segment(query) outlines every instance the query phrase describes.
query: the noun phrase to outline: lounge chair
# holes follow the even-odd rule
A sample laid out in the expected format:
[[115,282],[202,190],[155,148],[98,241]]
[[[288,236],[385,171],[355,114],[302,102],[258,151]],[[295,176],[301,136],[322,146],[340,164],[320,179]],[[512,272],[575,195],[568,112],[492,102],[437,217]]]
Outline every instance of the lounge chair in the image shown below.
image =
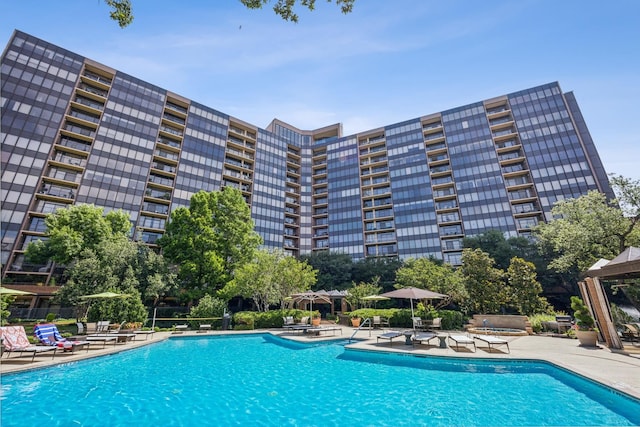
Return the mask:
[[96,334],[88,335],[84,337],[83,336],[84,340],[91,342],[102,342],[103,344],[103,348],[106,347],[107,342],[108,343],[112,343],[116,345],[118,341],[118,336],[115,334],[108,334],[104,333],[106,334]]
[[174,334],[181,334],[186,331],[188,330],[188,326],[189,325],[185,324],[174,325]]
[[7,352],[7,358],[10,358],[10,353],[19,352],[21,357],[23,353],[32,353],[33,355],[31,361],[34,362],[36,354],[53,351],[52,359],[54,357],[58,347],[54,346],[40,346],[32,345],[29,341],[25,330],[23,326],[5,326],[0,328],[0,339],[2,343],[4,351]]
[[377,327],[381,328],[385,326],[389,327],[390,325],[388,319],[384,318],[380,316],[373,316],[372,324],[372,328],[376,328]]
[[415,343],[413,344],[418,343],[422,344],[426,342],[428,346],[430,341],[438,336],[436,333],[432,332],[416,332],[412,338],[412,342]]
[[199,327],[199,331],[197,332],[208,332],[210,331],[212,327],[211,324],[200,324]]
[[311,326],[309,323],[310,316],[304,316],[306,317],[302,317],[300,322],[299,323],[287,324],[283,327],[290,330],[304,330],[310,328]]
[[450,335],[449,334],[448,339],[454,342],[456,351],[460,350],[459,349],[459,345],[465,345],[465,347],[470,344],[473,345],[474,351],[475,353],[476,349],[476,346],[475,341],[467,336],[463,335]]
[[395,338],[403,336],[403,332],[399,331],[390,331],[377,336],[377,341],[378,343],[380,339],[384,339],[389,340],[390,344],[390,346],[392,346],[392,342]]
[[76,349],[81,349],[86,347],[88,352],[90,344],[90,341],[68,340],[62,337],[56,325],[52,324],[39,324],[34,327],[34,334],[40,341],[44,345],[57,346],[55,347],[62,348],[64,352],[69,351],[73,354]]
[[320,333],[325,332],[333,332],[332,335],[335,335],[335,331],[339,331],[342,336],[342,328],[337,326],[314,326],[312,327],[306,328],[304,331],[305,334],[309,334],[312,336],[320,336]]
[[493,336],[485,335],[475,335],[475,339],[477,339],[484,342],[488,345],[489,352],[491,352],[493,348],[493,346],[502,345],[506,345],[507,349],[507,352],[510,353],[509,345],[507,340]]

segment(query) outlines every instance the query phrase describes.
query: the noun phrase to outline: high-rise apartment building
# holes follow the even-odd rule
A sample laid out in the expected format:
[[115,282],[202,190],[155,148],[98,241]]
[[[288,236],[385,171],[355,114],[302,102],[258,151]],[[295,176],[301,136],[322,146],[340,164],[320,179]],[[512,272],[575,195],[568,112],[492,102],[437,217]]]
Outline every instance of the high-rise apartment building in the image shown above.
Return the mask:
[[52,266],[26,263],[23,252],[30,241],[43,238],[45,214],[74,204],[91,203],[109,210],[124,209],[132,221],[132,237],[154,246],[175,207],[188,206],[190,197],[199,190],[213,191],[229,185],[240,189],[251,209],[256,228],[267,248],[281,248],[294,256],[324,250],[348,253],[354,258],[396,256],[401,258],[433,256],[459,265],[463,238],[497,228],[507,236],[527,235],[533,226],[550,218],[551,207],[558,199],[578,197],[594,189],[613,196],[603,167],[572,92],[563,93],[556,82],[343,137],[340,123],[314,130],[301,130],[275,119],[266,130],[16,30],[3,53],[1,69],[2,149],[2,274],[17,281],[47,282]]

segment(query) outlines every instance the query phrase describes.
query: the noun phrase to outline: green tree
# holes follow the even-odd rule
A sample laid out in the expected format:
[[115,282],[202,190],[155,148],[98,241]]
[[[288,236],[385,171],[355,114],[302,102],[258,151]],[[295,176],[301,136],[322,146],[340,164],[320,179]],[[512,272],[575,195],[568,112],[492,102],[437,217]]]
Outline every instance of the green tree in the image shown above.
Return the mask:
[[171,220],[167,225],[164,236],[158,240],[166,258],[179,266],[178,275],[184,287],[198,291],[193,295],[198,299],[206,293],[212,294],[231,280],[235,270],[251,260],[257,247],[261,244],[261,239],[254,230],[249,208],[239,190],[226,186],[223,190],[215,192],[201,191],[192,196],[189,208],[182,207],[175,210],[171,215]]
[[[56,295],[55,300],[63,305],[71,305],[82,308],[86,302],[80,297],[87,295],[109,291],[126,294],[126,298],[103,299],[91,301],[89,311],[87,316],[89,321],[108,319],[114,321],[143,322],[147,317],[147,311],[142,302],[141,294],[137,287],[139,282],[136,272],[134,260],[137,255],[137,248],[139,244],[127,240],[107,242],[97,251],[86,249],[78,260],[67,271],[69,279]],[[84,313],[78,312],[79,317]]]
[[620,208],[607,202],[605,195],[597,191],[590,191],[585,195],[575,199],[562,200],[556,203],[552,209],[554,220],[537,226],[535,232],[540,241],[540,248],[555,257],[548,266],[560,272],[572,272],[577,273],[585,271],[601,258],[610,259],[617,255],[628,246],[637,245],[640,241],[640,232],[638,228],[638,222],[631,218],[625,216]]
[[468,293],[464,285],[461,274],[451,266],[429,258],[407,259],[403,266],[396,272],[396,282],[399,287],[413,287],[431,290],[432,291],[449,295],[454,302],[461,303],[468,298]]
[[352,273],[353,262],[349,254],[326,251],[318,251],[310,254],[301,256],[300,260],[305,261],[317,271],[317,281],[313,289],[316,290],[343,290],[347,289],[351,286],[352,280],[351,271]]
[[0,326],[3,326],[7,324],[9,316],[10,316],[10,312],[8,308],[15,299],[15,297],[11,295],[2,295],[0,298]]
[[129,0],[105,0],[108,6],[112,9],[110,13],[110,18],[114,20],[118,23],[121,28],[125,28],[133,22],[134,17],[133,15],[131,1]]
[[198,302],[195,306],[191,307],[189,317],[194,318],[201,318],[222,317],[227,309],[227,305],[225,300],[205,294]]
[[45,239],[31,242],[26,249],[26,258],[32,262],[45,263],[50,260],[68,266],[78,259],[85,250],[98,251],[105,243],[113,241],[127,241],[131,226],[127,213],[120,210],[112,211],[103,216],[103,208],[88,204],[81,205],[74,205],[64,209],[59,209],[53,213],[48,214],[45,220],[46,229]]
[[470,314],[478,313],[485,314],[497,314],[506,301],[506,296],[503,275],[503,271],[494,267],[495,262],[488,254],[478,249],[463,249],[462,256],[462,265],[460,269],[469,298],[463,305]]
[[[285,20],[297,23],[299,19],[298,15],[294,10],[297,0],[277,0],[273,8],[275,13]],[[254,9],[260,9],[265,5],[271,2],[271,0],[240,0],[247,8]],[[355,0],[335,0],[336,5],[340,6],[342,13],[346,14],[352,12]],[[315,0],[301,0],[300,5],[307,8],[312,12],[315,8]],[[327,0],[330,4],[333,0]]]
[[532,261],[536,254],[536,246],[527,239],[523,237],[511,237],[507,239],[501,231],[493,229],[478,235],[463,238],[463,248],[480,249],[490,255],[495,261],[497,268],[504,270],[508,268],[511,259],[516,256]]
[[[105,0],[106,4],[111,8],[110,18],[117,22],[121,28],[125,28],[133,22],[134,17],[130,0]],[[273,8],[275,13],[285,20],[297,23],[299,19],[298,15],[294,10],[297,0],[278,0]],[[241,0],[242,4],[251,9],[260,9],[267,4],[272,0]],[[342,13],[346,14],[352,12],[355,0],[335,0],[336,4],[340,6]],[[299,4],[312,12],[315,8],[315,0],[301,0]],[[332,0],[327,0],[330,4]]]
[[352,263],[351,276],[351,280],[355,282],[371,282],[376,276],[382,289],[382,292],[393,290],[396,279],[396,271],[404,264],[401,260],[391,257],[369,257]]
[[221,294],[228,298],[235,295],[240,295],[246,298],[251,298],[259,311],[268,311],[271,305],[278,304],[284,308],[285,299],[293,293],[300,292],[307,290],[315,283],[316,277],[315,271],[307,264],[285,254],[280,250],[271,251],[263,249],[256,252],[253,262],[247,263],[237,270],[234,279],[228,286],[224,288]]
[[379,277],[374,277],[371,282],[361,282],[357,284],[354,281],[352,285],[348,290],[349,294],[345,297],[353,310],[364,307],[369,306],[370,302],[363,299],[366,296],[379,294],[382,288],[379,285]]
[[542,286],[536,279],[536,274],[535,265],[521,258],[513,257],[506,272],[508,287],[507,289],[509,305],[516,309],[520,314],[529,315],[547,312],[550,308],[546,298],[540,296],[542,290]]

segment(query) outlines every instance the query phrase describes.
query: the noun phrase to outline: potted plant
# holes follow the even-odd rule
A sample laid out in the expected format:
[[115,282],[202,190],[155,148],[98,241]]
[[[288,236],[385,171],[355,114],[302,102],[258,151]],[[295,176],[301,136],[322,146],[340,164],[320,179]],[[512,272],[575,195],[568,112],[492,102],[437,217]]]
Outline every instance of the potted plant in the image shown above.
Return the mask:
[[351,316],[351,320],[352,326],[356,328],[360,327],[361,322],[361,318],[357,315],[353,315],[355,316]]
[[595,321],[582,299],[576,296],[571,296],[571,307],[574,311],[574,316],[576,320],[575,332],[581,346],[593,347],[597,347],[598,331],[595,327]]
[[312,323],[311,321],[312,326],[319,326],[321,321],[321,317],[319,313],[314,313],[312,319]]

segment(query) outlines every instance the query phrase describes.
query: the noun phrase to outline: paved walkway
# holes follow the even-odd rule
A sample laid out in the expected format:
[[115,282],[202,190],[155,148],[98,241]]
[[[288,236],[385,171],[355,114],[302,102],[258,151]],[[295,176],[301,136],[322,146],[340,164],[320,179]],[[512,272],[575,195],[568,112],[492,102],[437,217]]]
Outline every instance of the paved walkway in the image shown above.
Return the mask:
[[[612,351],[605,347],[591,348],[580,347],[577,340],[557,337],[545,336],[501,337],[509,342],[510,353],[502,345],[489,351],[485,343],[476,340],[477,349],[461,347],[457,350],[450,347],[440,348],[438,339],[431,340],[430,345],[407,345],[403,336],[397,338],[392,341],[376,339],[385,330],[360,330],[355,336],[356,341],[350,347],[370,351],[401,352],[413,354],[454,357],[544,360],[565,368],[640,399],[640,345],[632,346],[627,343],[624,350]],[[180,334],[165,332],[156,333],[145,341],[143,336],[130,343],[104,346],[92,344],[89,350],[79,350],[75,354],[58,352],[53,359],[50,352],[36,356],[35,362],[31,362],[31,356],[18,358],[16,354],[4,355],[0,361],[0,374],[40,368],[128,350],[170,338],[191,335],[205,336],[210,335],[268,332],[283,338],[304,342],[312,342],[336,339],[348,339],[355,330],[350,327],[342,326],[342,333],[329,333],[314,337],[299,333],[292,333],[279,329],[257,331],[214,331],[205,333],[187,332]]]

